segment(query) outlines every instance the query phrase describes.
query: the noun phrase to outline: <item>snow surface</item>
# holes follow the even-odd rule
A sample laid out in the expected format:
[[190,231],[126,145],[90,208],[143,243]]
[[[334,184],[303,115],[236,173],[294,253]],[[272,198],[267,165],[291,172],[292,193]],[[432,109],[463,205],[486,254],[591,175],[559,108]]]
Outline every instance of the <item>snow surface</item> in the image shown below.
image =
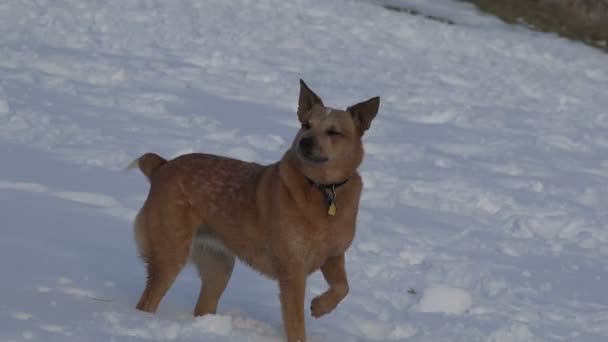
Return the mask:
[[418,306],[419,311],[424,312],[442,312],[448,314],[462,314],[468,312],[472,303],[472,297],[466,290],[454,288],[448,286],[436,285],[425,289]]
[[[335,311],[319,320],[306,318],[310,341],[606,341],[608,337],[608,134],[608,56],[581,44],[503,24],[457,1],[392,1],[414,5],[418,11],[451,19],[456,26],[384,9],[376,1],[316,0],[50,1],[0,1],[0,233],[0,341],[281,341],[283,336],[276,284],[239,265],[221,302],[218,315],[198,318],[191,317],[200,282],[192,268],[182,273],[154,316],[133,310],[144,284],[144,269],[136,254],[131,223],[149,188],[142,174],[122,170],[134,157],[149,150],[169,157],[192,151],[216,153],[264,163],[276,161],[289,145],[297,126],[295,111],[300,76],[331,106],[343,107],[380,94],[381,111],[365,138],[367,154],[362,170],[365,183],[356,239],[346,256],[351,292]],[[308,282],[307,302],[326,288],[321,276],[314,274]]]

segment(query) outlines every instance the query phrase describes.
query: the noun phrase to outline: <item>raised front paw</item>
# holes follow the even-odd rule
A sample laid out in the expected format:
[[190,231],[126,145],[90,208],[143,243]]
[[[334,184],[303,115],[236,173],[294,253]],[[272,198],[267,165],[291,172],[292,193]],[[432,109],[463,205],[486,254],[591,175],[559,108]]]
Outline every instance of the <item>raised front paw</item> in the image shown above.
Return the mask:
[[332,296],[327,293],[321,295],[314,298],[311,302],[311,314],[314,318],[318,318],[330,312],[335,308],[337,304],[335,300],[333,300]]

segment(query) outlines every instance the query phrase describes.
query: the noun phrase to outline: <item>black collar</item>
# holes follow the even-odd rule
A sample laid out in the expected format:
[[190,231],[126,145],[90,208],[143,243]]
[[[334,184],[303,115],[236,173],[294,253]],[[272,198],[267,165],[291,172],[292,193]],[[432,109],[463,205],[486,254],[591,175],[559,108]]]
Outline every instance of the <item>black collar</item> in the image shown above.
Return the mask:
[[349,179],[347,179],[341,182],[329,184],[322,184],[315,181],[307,177],[306,177],[310,184],[314,187],[320,190],[324,197],[326,204],[328,208],[327,214],[330,216],[335,216],[337,208],[336,205],[336,189],[341,186],[347,183]]
[[306,177],[306,178],[310,184],[316,188],[325,192],[327,190],[331,190],[336,191],[334,190],[345,184],[349,181],[349,178],[343,181],[335,183],[329,184],[324,184],[317,182],[314,180],[310,178]]

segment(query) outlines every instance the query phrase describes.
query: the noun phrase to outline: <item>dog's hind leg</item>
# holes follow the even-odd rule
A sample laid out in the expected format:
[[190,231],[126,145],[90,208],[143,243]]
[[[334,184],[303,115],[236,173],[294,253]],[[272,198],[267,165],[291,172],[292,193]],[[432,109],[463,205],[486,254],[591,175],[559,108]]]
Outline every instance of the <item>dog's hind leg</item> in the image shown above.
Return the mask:
[[155,312],[162,299],[175,280],[177,276],[187,261],[187,251],[181,258],[173,260],[166,260],[158,261],[150,260],[148,263],[148,275],[146,287],[136,307],[139,310],[150,312]]
[[153,223],[149,220],[145,220],[140,212],[136,222],[136,239],[139,247],[140,253],[147,265],[147,279],[146,286],[136,307],[137,309],[148,312],[155,312],[160,302],[168,290],[187,261],[189,256],[191,239],[187,237],[170,234],[159,235],[149,234],[150,230],[157,231],[171,231],[157,223]]
[[223,244],[214,238],[209,238],[201,234],[195,240],[193,245],[191,257],[193,262],[198,269],[202,284],[198,300],[194,312],[194,316],[199,316],[216,313],[219,300],[227,285],[232,273],[235,262],[235,258],[233,254],[224,247]]

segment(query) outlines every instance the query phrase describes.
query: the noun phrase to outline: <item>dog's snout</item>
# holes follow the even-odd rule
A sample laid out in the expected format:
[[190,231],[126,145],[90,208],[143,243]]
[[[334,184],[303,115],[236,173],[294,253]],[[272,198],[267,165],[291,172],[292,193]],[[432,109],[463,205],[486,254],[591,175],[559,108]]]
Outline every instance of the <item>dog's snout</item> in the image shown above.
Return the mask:
[[305,137],[300,140],[300,149],[305,152],[309,154],[312,150],[314,146],[314,141],[312,137]]

